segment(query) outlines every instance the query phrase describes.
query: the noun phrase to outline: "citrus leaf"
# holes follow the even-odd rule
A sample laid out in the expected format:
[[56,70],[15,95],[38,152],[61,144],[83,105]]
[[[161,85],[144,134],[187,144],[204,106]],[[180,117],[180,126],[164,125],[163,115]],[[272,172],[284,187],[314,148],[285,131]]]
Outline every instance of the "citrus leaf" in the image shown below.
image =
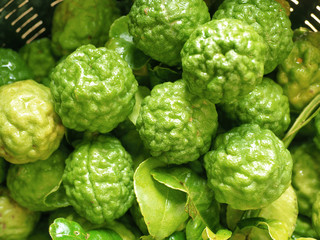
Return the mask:
[[273,220],[269,220],[264,218],[258,217],[254,218],[250,218],[244,219],[238,222],[238,226],[240,230],[247,228],[255,227],[266,230],[269,234],[272,240],[287,240],[288,236],[287,232],[288,232],[286,224],[283,223],[279,221]]
[[131,122],[135,125],[136,125],[136,121],[138,117],[140,112],[141,104],[143,100],[146,96],[150,95],[150,89],[144,86],[140,86],[139,85],[138,90],[135,95],[135,104],[133,109],[131,113],[128,117]]
[[207,227],[206,227],[202,234],[202,236],[203,240],[225,240],[229,239],[232,235],[232,232],[229,230],[225,229],[221,229],[214,233]]
[[186,193],[172,189],[154,180],[151,175],[152,169],[165,166],[165,164],[153,158],[149,158],[140,164],[136,170],[134,176],[134,188],[138,203],[149,232],[155,239],[162,239],[167,237],[177,230],[177,228],[188,219],[188,215],[185,211],[186,199]]
[[87,240],[89,236],[78,223],[62,218],[58,218],[54,220],[54,222],[50,225],[49,229],[49,233],[53,240],[59,239],[60,240]]
[[128,42],[132,42],[133,44],[133,38],[128,29],[128,22],[129,20],[128,16],[122,16],[120,17],[114,21],[110,27],[109,32],[109,38],[119,38],[124,40]]
[[107,48],[115,51],[122,56],[122,58],[126,60],[131,68],[135,70],[142,68],[150,59],[150,57],[146,56],[142,51],[135,47],[132,36],[129,32],[128,27],[128,20],[129,20],[127,16],[122,16],[114,21],[110,28],[109,33],[109,40],[106,44]]
[[108,229],[98,229],[96,230],[92,230],[88,231],[89,238],[87,239],[90,240],[123,240],[123,238],[121,238],[119,234],[112,230]]
[[47,194],[44,200],[44,203],[47,207],[58,208],[70,206],[70,203],[68,202],[64,187],[63,186],[61,183],[62,183],[62,178],[61,180],[57,186],[53,189],[52,189],[50,193]]
[[199,214],[202,220],[212,231],[216,231],[218,229],[219,219],[219,204],[215,200],[214,196],[214,192],[207,186],[207,181],[203,178],[199,176],[189,168],[178,166],[180,167],[160,168],[156,168],[151,171],[151,173],[154,179],[170,188],[184,192],[188,194],[188,199],[186,209],[191,217],[194,218]]

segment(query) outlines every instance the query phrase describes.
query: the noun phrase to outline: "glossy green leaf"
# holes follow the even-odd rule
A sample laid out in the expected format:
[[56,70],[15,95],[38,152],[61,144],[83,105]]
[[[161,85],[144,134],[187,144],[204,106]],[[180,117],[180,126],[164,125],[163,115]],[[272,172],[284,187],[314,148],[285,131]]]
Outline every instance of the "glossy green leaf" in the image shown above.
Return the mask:
[[138,90],[135,95],[135,104],[133,109],[131,113],[128,117],[133,124],[135,125],[136,123],[137,118],[138,118],[141,106],[141,104],[143,100],[146,96],[150,95],[150,89],[144,86],[140,86],[139,85]]
[[169,236],[176,231],[178,227],[188,219],[188,215],[185,210],[186,200],[186,193],[172,189],[154,180],[151,174],[152,169],[165,166],[165,164],[153,158],[149,158],[140,164],[136,170],[134,176],[134,188],[138,203],[150,234],[152,236],[156,239],[163,239]]
[[109,32],[109,38],[119,38],[124,40],[128,42],[133,42],[133,38],[130,34],[128,28],[128,22],[129,20],[128,16],[122,16],[120,17],[114,21],[110,27]]
[[49,233],[53,240],[59,239],[60,240],[87,240],[89,236],[88,235],[78,223],[62,218],[58,218],[54,220],[54,222],[50,225],[49,229]]
[[106,46],[107,48],[115,51],[122,56],[122,58],[126,60],[131,68],[134,70],[140,69],[141,68],[149,61],[150,57],[146,56],[143,52],[136,48],[133,43],[132,43],[120,38],[112,38],[107,42]]
[[237,225],[238,226],[240,230],[248,228],[256,227],[264,230],[268,231],[269,234],[272,240],[287,240],[288,238],[287,232],[288,232],[286,224],[283,223],[279,221],[266,219],[264,218],[258,217],[256,218],[249,218],[241,220]]
[[68,202],[64,187],[63,188],[62,182],[62,178],[60,182],[54,189],[52,189],[50,193],[48,193],[44,200],[44,204],[49,207],[53,207],[58,208],[70,206],[70,203]]
[[215,201],[214,192],[209,188],[205,179],[199,176],[189,168],[178,166],[180,167],[161,168],[157,168],[152,170],[152,175],[154,179],[167,186],[173,189],[181,191],[187,193],[188,197],[186,208],[190,216],[194,218],[199,214],[205,225],[209,227],[212,231],[216,231],[218,229],[219,219],[219,205],[217,201]]
[[136,240],[136,238],[134,234],[123,224],[118,221],[114,221],[106,224],[106,228],[112,230],[118,234],[119,234],[122,240]]
[[186,239],[189,240],[202,240],[202,234],[206,226],[202,220],[199,215],[194,218],[193,220],[191,217],[186,226],[185,233],[186,231]]
[[177,80],[182,78],[182,74],[181,70],[167,67],[168,66],[162,66],[161,64],[152,68],[150,65],[148,71],[149,71],[150,83],[151,87],[154,87],[155,85],[170,81],[171,82],[173,82]]
[[128,28],[128,16],[122,16],[114,21],[110,28],[109,33],[109,40],[106,44],[107,48],[115,51],[123,57],[128,63],[131,68],[135,70],[142,68],[150,59],[150,57],[146,56],[142,51],[136,48],[133,42],[133,38],[130,34]]
[[207,226],[203,232],[202,237],[203,240],[225,240],[229,239],[232,235],[232,232],[229,230],[225,229],[221,229],[214,233],[213,233]]
[[122,239],[119,234],[112,230],[106,229],[98,229],[96,230],[92,230],[88,231],[89,238],[87,239],[90,240],[122,240]]

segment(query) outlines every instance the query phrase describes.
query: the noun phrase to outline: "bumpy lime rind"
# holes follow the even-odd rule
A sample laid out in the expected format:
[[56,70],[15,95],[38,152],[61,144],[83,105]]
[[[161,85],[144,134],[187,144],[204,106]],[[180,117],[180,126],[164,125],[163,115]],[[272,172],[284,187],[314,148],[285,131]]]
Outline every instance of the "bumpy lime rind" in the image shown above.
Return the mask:
[[190,94],[187,88],[186,84],[183,80],[179,80],[173,83],[167,82],[156,86],[151,90],[151,95],[146,97],[143,101],[136,125],[137,129],[142,140],[152,156],[166,163],[179,164],[197,160],[198,158],[209,150],[212,138],[216,131],[218,125],[215,105],[206,99]]
[[20,164],[47,159],[59,146],[64,134],[65,130],[58,115],[54,111],[53,99],[49,88],[32,80],[25,80],[6,85],[0,87],[0,99],[3,99],[0,103],[0,156],[4,158],[11,163]]
[[66,0],[59,4],[56,8],[53,16],[51,33],[52,37],[52,48],[55,54],[58,56],[68,55],[82,45],[91,44],[100,47],[104,45],[108,39],[108,35],[109,29],[114,20],[120,16],[120,10],[117,8],[115,0],[98,0],[92,1],[70,0]]
[[133,187],[133,165],[131,157],[122,146],[119,140],[113,137],[101,135],[91,140],[85,140],[77,145],[75,150],[69,156],[66,161],[66,166],[63,181],[69,201],[77,213],[93,223],[100,224],[119,218],[131,207],[134,198]]
[[247,94],[254,89],[256,85],[262,81],[266,49],[266,45],[263,39],[254,29],[243,21],[232,19],[222,19],[220,20],[213,20],[197,28],[191,35],[185,44],[181,52],[182,62],[182,76],[186,81],[191,92],[199,96],[207,98],[214,103],[232,102],[239,96]]
[[294,42],[293,48],[289,56],[279,65],[277,75],[277,80],[279,84],[283,87],[284,93],[288,96],[292,112],[301,112],[306,105],[320,92],[320,79],[320,52],[319,48],[315,47],[311,42],[304,39],[299,39]]
[[238,98],[237,100],[231,103],[222,104],[221,107],[225,113],[227,118],[229,118],[237,125],[244,123],[257,123],[260,127],[269,129],[274,132],[277,136],[281,137],[290,125],[290,110],[288,98],[283,92],[281,86],[276,83],[271,79],[265,77],[260,84],[255,87],[255,89],[248,94]]
[[251,25],[255,30],[258,33],[262,36],[267,45],[266,61],[264,67],[264,74],[272,72],[279,64],[283,62],[290,53],[293,46],[293,40],[292,42],[293,33],[290,20],[281,4],[274,0],[250,0],[246,1],[240,0],[225,0],[219,7],[219,9],[213,14],[213,19],[230,18],[241,20]]
[[38,221],[40,216],[39,212],[34,212],[22,207],[13,200],[10,195],[8,189],[4,187],[0,187],[0,240],[19,240],[24,239],[32,232],[36,225]]
[[280,197],[283,192],[287,189],[291,181],[292,169],[292,159],[290,154],[281,140],[277,138],[271,130],[261,128],[255,124],[244,124],[239,127],[234,128],[226,133],[220,135],[216,138],[213,149],[204,156],[204,164],[208,178],[208,184],[214,190],[217,201],[228,204],[233,208],[241,210],[256,209],[264,207]]
[[136,0],[130,10],[129,15],[129,31],[133,37],[135,45],[147,55],[158,61],[171,66],[181,63],[180,52],[185,42],[196,27],[210,20],[210,15],[207,7],[204,1],[200,0],[186,0],[168,1],[164,2],[160,0],[153,1],[149,0]]
[[292,184],[297,194],[299,206],[299,213],[311,217],[312,209],[312,205],[315,200],[317,192],[320,192],[320,153],[313,142],[308,141],[296,146],[293,146],[290,150],[293,160]]
[[42,38],[33,41],[29,44],[24,45],[19,51],[19,53],[26,63],[32,70],[34,75],[34,79],[39,82],[42,82],[42,79],[48,76],[52,68],[55,66],[56,60],[53,54],[51,47],[51,40],[48,38]]
[[0,48],[0,86],[22,80],[31,79],[33,78],[33,73],[24,60],[17,52],[11,49],[7,48]]
[[111,131],[131,113],[135,102],[134,96],[137,90],[138,84],[131,70],[126,61],[121,58],[116,52],[107,49],[103,47],[97,48],[89,44],[80,47],[55,67],[51,75],[50,87],[54,99],[55,109],[58,114],[61,118],[64,125],[68,128],[78,131],[86,131],[106,133]]
[[20,205],[34,211],[48,211],[53,210],[64,205],[57,202],[53,203],[47,203],[46,201],[48,196],[57,192],[60,187],[65,166],[65,159],[69,156],[67,152],[57,149],[47,160],[24,164],[16,165],[12,164],[9,168],[7,178],[7,186],[11,193],[12,198]]

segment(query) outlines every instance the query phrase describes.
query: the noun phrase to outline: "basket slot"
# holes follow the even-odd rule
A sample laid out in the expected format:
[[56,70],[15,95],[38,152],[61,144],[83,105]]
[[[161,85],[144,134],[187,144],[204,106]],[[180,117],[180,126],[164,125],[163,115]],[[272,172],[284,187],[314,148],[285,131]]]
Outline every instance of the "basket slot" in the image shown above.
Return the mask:
[[292,25],[293,29],[297,28],[301,26],[306,27],[310,29],[315,32],[320,31],[320,0],[309,1],[303,0],[290,0],[291,13],[290,17],[292,22]]

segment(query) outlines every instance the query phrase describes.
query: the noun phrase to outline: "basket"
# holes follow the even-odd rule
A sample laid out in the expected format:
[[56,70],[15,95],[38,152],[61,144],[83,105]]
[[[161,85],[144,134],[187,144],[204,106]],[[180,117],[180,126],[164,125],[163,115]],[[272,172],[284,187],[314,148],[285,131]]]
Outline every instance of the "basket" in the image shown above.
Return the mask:
[[[51,23],[54,9],[62,0],[0,0],[0,47],[4,47],[17,49],[24,45],[29,43],[35,39],[50,35]],[[320,0],[289,0],[290,6],[292,26],[293,29],[300,27],[306,27],[314,31],[320,31]]]

